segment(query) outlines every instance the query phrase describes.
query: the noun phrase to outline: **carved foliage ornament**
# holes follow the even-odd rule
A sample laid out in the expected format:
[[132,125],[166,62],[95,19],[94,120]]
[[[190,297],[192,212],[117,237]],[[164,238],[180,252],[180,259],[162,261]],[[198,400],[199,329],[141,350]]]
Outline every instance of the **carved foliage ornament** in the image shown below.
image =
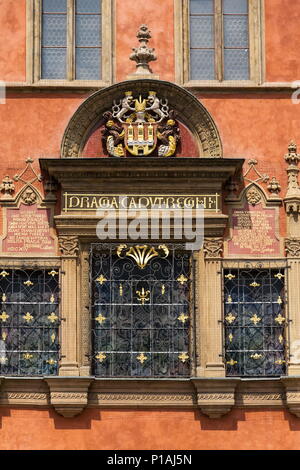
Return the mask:
[[79,249],[77,236],[60,236],[59,239],[59,247],[61,252],[63,256],[77,256]]
[[208,238],[204,240],[203,248],[204,254],[206,258],[217,258],[221,257],[223,250],[223,239],[221,238]]
[[134,97],[131,91],[127,91],[122,99],[118,102],[114,101],[112,110],[104,113],[105,128],[102,132],[102,138],[104,146],[110,156],[119,157],[125,157],[126,151],[133,156],[148,156],[158,147],[158,157],[168,157],[174,155],[180,138],[178,125],[175,119],[175,112],[169,109],[168,100],[159,99],[155,91],[149,91],[147,97],[138,96]]
[[246,198],[248,202],[248,203],[254,206],[260,202],[261,200],[261,193],[254,187],[252,187],[247,191]]
[[285,249],[287,254],[288,255],[286,256],[299,258],[300,256],[300,238],[286,238],[285,241]]

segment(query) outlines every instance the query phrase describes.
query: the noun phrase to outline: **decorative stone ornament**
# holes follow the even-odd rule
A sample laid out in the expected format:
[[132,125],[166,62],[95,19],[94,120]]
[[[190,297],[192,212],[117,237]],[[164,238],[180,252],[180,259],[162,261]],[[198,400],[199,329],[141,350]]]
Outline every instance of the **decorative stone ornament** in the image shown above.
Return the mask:
[[21,201],[26,205],[32,205],[36,203],[38,199],[37,195],[33,189],[29,186],[25,188],[21,194]]
[[136,48],[132,48],[133,52],[130,56],[130,60],[136,61],[136,71],[134,75],[138,76],[142,75],[146,75],[151,76],[152,72],[149,66],[149,62],[157,60],[157,58],[154,52],[155,48],[149,48],[148,45],[149,40],[151,37],[151,33],[146,25],[144,24],[140,26],[140,27],[137,33],[137,37],[140,43],[140,45]]
[[13,184],[13,180],[7,175],[2,181],[2,183],[0,187],[1,192],[3,192],[4,193],[2,197],[3,198],[7,198],[12,199],[12,195],[15,190],[15,185]]
[[279,183],[274,176],[271,180],[267,187],[268,191],[272,194],[278,195],[281,190],[281,187]]
[[300,190],[298,182],[298,177],[299,171],[298,165],[300,160],[300,156],[297,152],[297,147],[295,143],[291,142],[288,148],[288,153],[284,156],[285,160],[289,165],[287,169],[288,181],[288,187],[286,195],[284,199],[286,211],[289,214],[296,213],[300,213]]
[[81,413],[88,404],[88,390],[91,382],[91,378],[85,378],[81,377],[80,379],[73,378],[70,380],[63,378],[52,378],[49,377],[45,378],[50,390],[50,402],[58,413],[64,417],[71,418]]
[[78,237],[77,236],[73,236],[61,235],[63,236],[59,236],[59,247],[61,252],[63,256],[69,256],[76,257],[78,253],[79,249]]
[[223,250],[223,239],[221,238],[208,238],[204,240],[203,248],[204,256],[207,258],[220,258],[222,254]]
[[235,390],[240,380],[239,378],[235,379],[229,379],[214,379],[213,381],[208,379],[194,379],[192,380],[197,392],[197,403],[202,413],[203,413],[213,419],[217,419],[230,412],[235,404]]
[[285,250],[288,257],[295,258],[300,258],[300,238],[286,238],[285,241]]
[[261,200],[261,194],[258,190],[258,189],[252,186],[251,188],[247,190],[246,196],[247,202],[253,206],[257,205]]

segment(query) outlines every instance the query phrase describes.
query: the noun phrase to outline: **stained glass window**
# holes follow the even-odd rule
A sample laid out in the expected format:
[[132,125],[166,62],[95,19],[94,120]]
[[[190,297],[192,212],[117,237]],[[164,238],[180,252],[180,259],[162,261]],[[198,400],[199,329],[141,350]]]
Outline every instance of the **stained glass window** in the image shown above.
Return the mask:
[[238,269],[224,270],[224,297],[225,355],[226,370],[228,376],[280,376],[285,374],[286,368],[286,332],[287,320],[285,308],[285,269]]
[[58,375],[59,351],[59,325],[60,321],[59,310],[59,271],[52,268],[44,270],[29,270],[0,268],[0,275],[0,375],[9,376],[31,376]]
[[118,248],[117,246],[91,245],[91,274],[93,374],[100,377],[179,377],[189,376],[190,370],[189,331],[192,318],[190,293],[191,283],[191,261],[189,252],[174,247],[135,245]]
[[248,0],[190,0],[190,80],[248,80],[250,75],[249,66],[249,27]]
[[[71,9],[67,9],[67,0],[43,0],[42,2],[41,79],[60,79],[97,80],[101,79],[102,34],[102,18],[101,14],[102,0],[73,0]],[[75,54],[70,52],[74,50]]]

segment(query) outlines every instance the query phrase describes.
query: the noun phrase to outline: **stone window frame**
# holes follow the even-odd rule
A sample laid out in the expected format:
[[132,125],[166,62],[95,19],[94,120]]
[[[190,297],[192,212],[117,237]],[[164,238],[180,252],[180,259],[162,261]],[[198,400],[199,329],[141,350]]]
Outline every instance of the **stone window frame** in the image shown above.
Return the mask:
[[79,87],[100,88],[108,86],[112,83],[113,73],[113,59],[114,39],[113,12],[114,0],[102,0],[102,78],[99,80],[77,80],[73,78],[75,73],[74,60],[75,55],[74,46],[75,41],[73,23],[72,19],[75,15],[75,0],[67,0],[67,41],[68,45],[67,52],[67,72],[68,78],[60,80],[54,79],[41,79],[41,4],[42,0],[26,0],[26,28],[27,32],[26,45],[26,84],[29,85],[53,87]]
[[[222,48],[216,51],[217,62],[216,73],[219,79],[213,80],[190,80],[189,68],[190,64],[189,53],[190,53],[189,24],[189,0],[174,0],[174,24],[175,36],[174,40],[175,56],[175,82],[187,88],[208,87],[229,88],[236,87],[257,87],[264,83],[265,70],[264,43],[264,0],[249,0],[249,50],[250,80],[222,80]],[[216,29],[220,36],[222,33],[222,9],[221,4],[222,0],[215,0],[215,19]]]

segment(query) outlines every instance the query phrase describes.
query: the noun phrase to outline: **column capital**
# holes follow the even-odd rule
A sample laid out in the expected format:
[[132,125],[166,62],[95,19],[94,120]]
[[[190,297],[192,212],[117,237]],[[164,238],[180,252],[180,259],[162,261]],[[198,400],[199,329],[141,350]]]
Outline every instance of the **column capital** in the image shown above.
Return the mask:
[[76,257],[78,256],[79,248],[79,244],[78,237],[73,235],[62,235],[58,237],[58,238],[60,253],[61,251],[62,256],[71,257]]

